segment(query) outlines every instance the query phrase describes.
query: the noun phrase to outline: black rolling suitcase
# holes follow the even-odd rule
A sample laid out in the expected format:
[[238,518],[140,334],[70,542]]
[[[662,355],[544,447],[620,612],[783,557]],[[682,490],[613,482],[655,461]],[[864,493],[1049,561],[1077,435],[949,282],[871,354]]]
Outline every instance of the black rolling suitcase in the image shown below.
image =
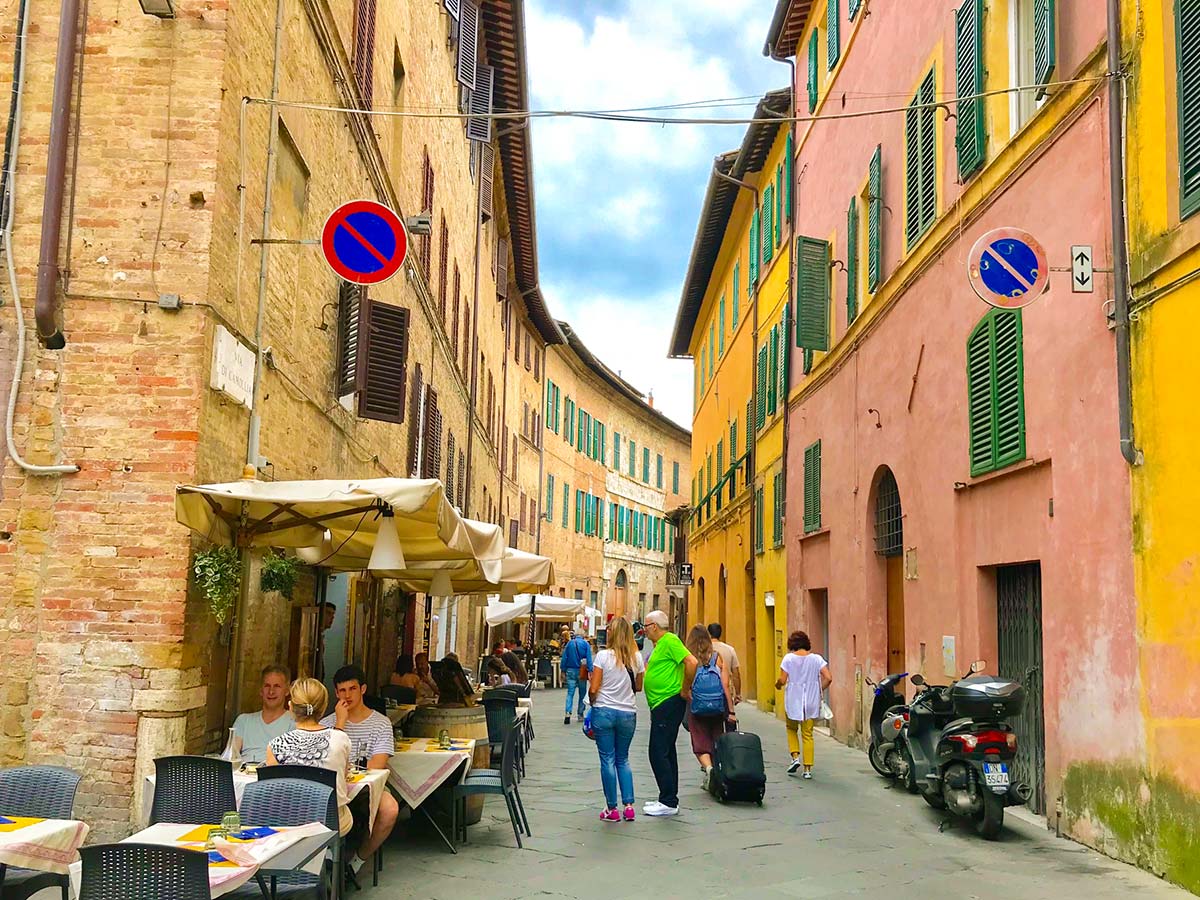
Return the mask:
[[761,742],[757,735],[743,732],[731,732],[719,737],[714,747],[712,772],[709,781],[709,788],[714,797],[723,802],[728,800],[755,802],[761,805],[765,793],[766,777]]

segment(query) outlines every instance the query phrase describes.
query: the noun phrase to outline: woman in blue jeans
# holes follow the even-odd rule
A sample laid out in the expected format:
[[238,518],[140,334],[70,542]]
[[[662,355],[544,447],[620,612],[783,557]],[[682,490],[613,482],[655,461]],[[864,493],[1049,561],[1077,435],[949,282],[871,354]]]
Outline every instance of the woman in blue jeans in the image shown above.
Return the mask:
[[626,822],[635,819],[633,779],[628,754],[636,726],[635,693],[641,690],[644,674],[644,661],[638,652],[630,623],[622,616],[610,621],[607,633],[607,648],[596,654],[589,682],[589,698],[592,706],[591,719],[600,760],[601,779],[606,803],[601,819],[608,822],[618,822],[623,818],[618,809],[618,787],[624,808],[623,817]]

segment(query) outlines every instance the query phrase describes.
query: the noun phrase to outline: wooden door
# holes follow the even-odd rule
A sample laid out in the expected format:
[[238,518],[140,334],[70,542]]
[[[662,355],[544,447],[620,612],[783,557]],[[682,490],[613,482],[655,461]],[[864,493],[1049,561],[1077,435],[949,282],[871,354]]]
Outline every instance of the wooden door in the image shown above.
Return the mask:
[[898,673],[906,671],[904,616],[904,589],[903,556],[886,556],[887,626],[888,654],[888,673]]

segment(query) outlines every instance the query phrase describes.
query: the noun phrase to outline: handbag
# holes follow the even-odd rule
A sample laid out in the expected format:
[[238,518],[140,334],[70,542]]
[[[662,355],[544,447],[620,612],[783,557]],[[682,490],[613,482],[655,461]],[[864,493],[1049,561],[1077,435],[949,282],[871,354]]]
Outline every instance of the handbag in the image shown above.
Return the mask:
[[833,719],[833,712],[828,703],[823,700],[821,702],[821,718],[830,721]]
[[590,705],[585,714],[582,726],[582,730],[584,735],[591,740],[595,741],[595,732],[592,726],[591,714],[592,710]]

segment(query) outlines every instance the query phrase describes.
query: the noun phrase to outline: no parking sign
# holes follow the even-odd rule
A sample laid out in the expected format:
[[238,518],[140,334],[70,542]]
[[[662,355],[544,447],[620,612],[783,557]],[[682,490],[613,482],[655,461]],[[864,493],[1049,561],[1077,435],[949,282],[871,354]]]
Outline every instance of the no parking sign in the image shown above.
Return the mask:
[[1005,227],[987,232],[976,241],[968,257],[968,274],[971,285],[976,294],[987,303],[997,308],[1014,309],[1026,306],[1047,290],[1050,272],[1045,251],[1032,235],[1020,229]]
[[321,244],[326,261],[336,274],[347,281],[364,285],[381,283],[393,277],[403,265],[407,251],[407,233],[399,218],[390,208],[371,200],[356,200],[341,205],[329,216],[323,230]]

